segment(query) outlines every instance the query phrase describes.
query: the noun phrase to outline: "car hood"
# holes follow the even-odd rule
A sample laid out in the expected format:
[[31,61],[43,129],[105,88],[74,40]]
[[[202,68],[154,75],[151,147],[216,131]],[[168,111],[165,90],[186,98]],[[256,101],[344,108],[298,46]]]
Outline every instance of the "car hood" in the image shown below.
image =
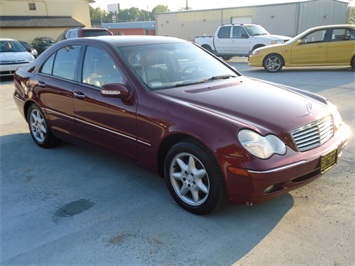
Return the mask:
[[255,36],[259,38],[272,39],[276,41],[278,40],[282,40],[287,41],[291,39],[291,37],[279,35],[275,35],[269,34],[271,35],[263,35]]
[[159,94],[183,105],[187,105],[202,112],[206,112],[211,116],[217,116],[225,119],[239,126],[248,126],[263,133],[271,132],[280,133],[287,133],[296,128],[310,122],[324,117],[329,111],[325,103],[307,96],[290,88],[288,89],[258,80],[244,77],[237,77],[235,82],[217,81],[193,86],[155,91]]
[[3,64],[7,63],[8,64],[13,63],[26,62],[30,62],[34,60],[34,58],[32,54],[26,51],[27,52],[1,52],[0,55],[0,62]]

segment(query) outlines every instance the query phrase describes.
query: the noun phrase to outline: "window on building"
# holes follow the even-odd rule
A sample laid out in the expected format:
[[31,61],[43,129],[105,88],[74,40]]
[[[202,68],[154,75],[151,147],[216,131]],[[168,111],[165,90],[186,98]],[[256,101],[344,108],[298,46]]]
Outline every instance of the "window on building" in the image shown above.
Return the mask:
[[36,10],[36,4],[34,3],[30,3],[28,4],[29,6],[29,10],[33,11]]

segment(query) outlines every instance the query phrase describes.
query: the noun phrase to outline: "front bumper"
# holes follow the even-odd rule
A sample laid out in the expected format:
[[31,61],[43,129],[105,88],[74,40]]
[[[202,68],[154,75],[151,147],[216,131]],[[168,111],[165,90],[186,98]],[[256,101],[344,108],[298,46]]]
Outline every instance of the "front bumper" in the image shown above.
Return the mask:
[[30,63],[25,63],[21,64],[10,64],[0,65],[0,76],[10,76],[14,75],[15,71],[20,67],[28,65]]
[[271,169],[246,169],[247,175],[242,176],[233,174],[225,168],[226,181],[227,185],[227,194],[228,202],[232,204],[250,205],[263,203],[295,189],[305,185],[313,181],[318,178],[326,172],[321,170],[321,160],[324,155],[333,152],[337,152],[334,166],[337,160],[341,155],[343,149],[346,145],[350,134],[350,130],[348,126],[344,124],[332,139],[315,149],[303,153],[304,155],[302,159]]

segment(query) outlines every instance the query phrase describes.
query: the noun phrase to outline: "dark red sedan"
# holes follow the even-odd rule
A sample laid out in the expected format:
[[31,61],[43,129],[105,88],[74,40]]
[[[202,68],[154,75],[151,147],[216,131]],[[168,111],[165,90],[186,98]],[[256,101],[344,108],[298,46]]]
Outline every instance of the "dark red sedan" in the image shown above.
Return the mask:
[[204,50],[188,42],[175,38],[151,36],[109,37],[71,39],[56,43],[29,65],[18,69],[14,77],[15,85],[14,99],[19,109],[29,124],[29,129],[35,143],[42,147],[53,147],[61,140],[85,143],[109,150],[127,157],[165,177],[167,186],[172,196],[179,205],[192,213],[205,214],[214,210],[226,202],[249,205],[264,202],[314,180],[336,164],[349,136],[349,129],[342,120],[336,108],[323,97],[304,91],[248,78],[243,76],[230,66]]

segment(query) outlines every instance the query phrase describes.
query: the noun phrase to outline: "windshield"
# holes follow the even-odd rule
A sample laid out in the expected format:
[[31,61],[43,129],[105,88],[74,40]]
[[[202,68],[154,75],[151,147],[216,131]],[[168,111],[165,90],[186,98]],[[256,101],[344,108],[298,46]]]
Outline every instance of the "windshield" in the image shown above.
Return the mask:
[[180,42],[176,43],[154,44],[132,46],[128,47],[118,47],[128,63],[150,90],[171,88],[206,82],[212,82],[218,79],[227,79],[237,77],[237,73],[198,47],[190,43]]
[[269,35],[269,34],[262,26],[258,25],[245,25],[246,30],[248,31],[249,35],[253,36],[264,35]]
[[41,42],[45,45],[51,45],[55,43],[55,41],[53,39],[49,38],[44,38],[40,40],[42,41]]
[[26,52],[26,50],[19,42],[15,41],[8,40],[10,41],[0,41],[0,51],[3,52]]

